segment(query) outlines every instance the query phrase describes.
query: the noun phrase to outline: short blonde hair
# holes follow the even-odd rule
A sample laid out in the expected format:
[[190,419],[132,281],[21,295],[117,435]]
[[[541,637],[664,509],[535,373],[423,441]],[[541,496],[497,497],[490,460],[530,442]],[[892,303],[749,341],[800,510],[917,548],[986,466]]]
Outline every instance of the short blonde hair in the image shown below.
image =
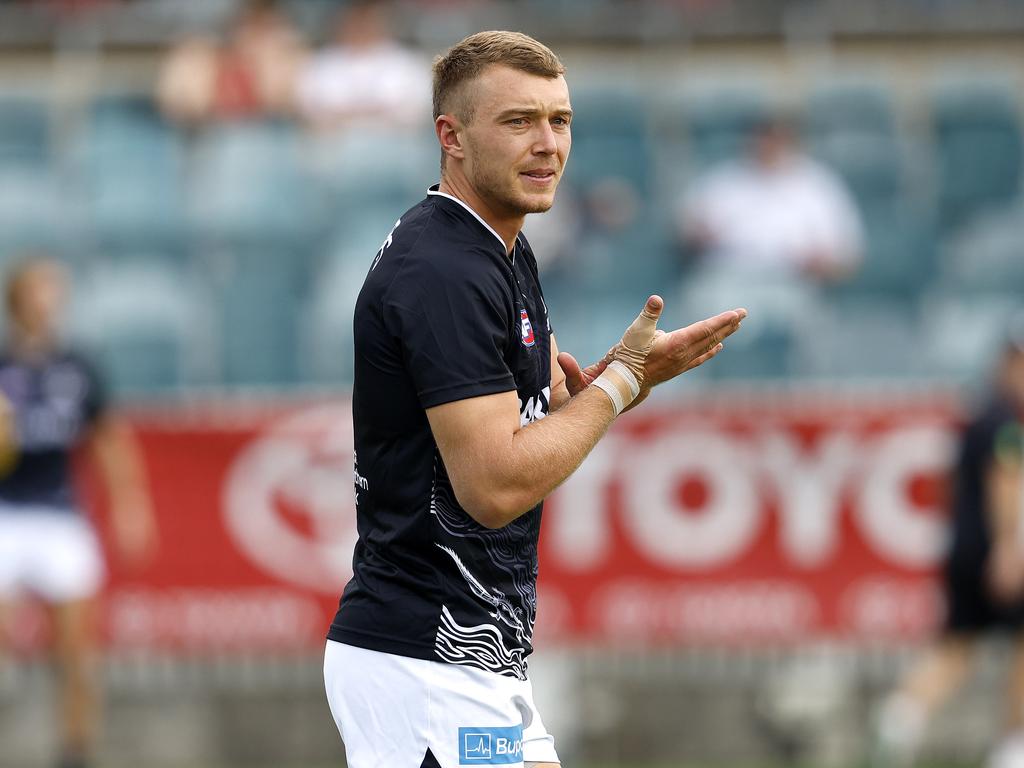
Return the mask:
[[463,120],[467,122],[472,118],[473,104],[464,103],[453,109],[456,100],[464,85],[478,76],[489,65],[501,65],[532,74],[552,79],[564,74],[565,68],[559,59],[549,48],[533,38],[522,33],[506,31],[484,31],[468,36],[454,46],[444,55],[437,58],[433,65],[433,114],[435,119],[440,115],[454,112]]

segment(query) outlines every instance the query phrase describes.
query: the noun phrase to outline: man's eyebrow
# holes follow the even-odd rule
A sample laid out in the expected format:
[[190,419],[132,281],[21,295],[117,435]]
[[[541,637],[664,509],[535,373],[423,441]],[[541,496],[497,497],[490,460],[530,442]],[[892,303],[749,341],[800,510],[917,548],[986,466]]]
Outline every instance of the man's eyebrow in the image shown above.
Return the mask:
[[[500,120],[519,115],[531,116],[540,114],[547,111],[534,106],[515,107],[504,110],[496,117]],[[572,116],[573,112],[570,107],[563,107],[550,110],[552,114],[560,116]]]

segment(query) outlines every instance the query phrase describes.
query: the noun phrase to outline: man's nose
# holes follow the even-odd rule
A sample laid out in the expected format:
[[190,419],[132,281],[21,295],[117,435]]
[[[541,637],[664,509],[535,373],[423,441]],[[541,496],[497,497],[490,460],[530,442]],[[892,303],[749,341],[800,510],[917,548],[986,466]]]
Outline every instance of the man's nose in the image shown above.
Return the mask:
[[537,154],[554,154],[557,150],[557,144],[554,131],[551,125],[546,121],[539,124],[538,133],[535,140],[534,151]]

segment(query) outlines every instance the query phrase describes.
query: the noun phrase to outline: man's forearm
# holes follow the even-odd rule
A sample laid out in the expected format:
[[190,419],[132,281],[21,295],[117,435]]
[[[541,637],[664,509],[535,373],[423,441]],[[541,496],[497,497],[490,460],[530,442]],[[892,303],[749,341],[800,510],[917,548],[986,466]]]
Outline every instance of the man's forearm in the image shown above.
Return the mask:
[[485,481],[476,486],[478,492],[459,502],[480,522],[490,528],[502,527],[534,507],[575,471],[605,433],[616,416],[611,401],[605,393],[596,387],[590,387],[572,398],[568,398],[557,411],[513,433],[510,444],[501,447],[485,465],[490,467]]
[[1019,537],[1020,513],[1021,469],[1015,465],[1008,466],[997,463],[989,469],[987,479],[988,511],[988,522],[994,543],[1015,544]]
[[115,510],[121,511],[126,505],[117,502],[122,499],[134,501],[136,497],[145,493],[144,476],[141,456],[134,437],[126,425],[118,417],[106,416],[95,428],[91,442],[94,457]]
[[566,387],[563,379],[561,385],[552,389],[551,395],[549,399],[549,415],[558,411],[571,400],[571,396]]

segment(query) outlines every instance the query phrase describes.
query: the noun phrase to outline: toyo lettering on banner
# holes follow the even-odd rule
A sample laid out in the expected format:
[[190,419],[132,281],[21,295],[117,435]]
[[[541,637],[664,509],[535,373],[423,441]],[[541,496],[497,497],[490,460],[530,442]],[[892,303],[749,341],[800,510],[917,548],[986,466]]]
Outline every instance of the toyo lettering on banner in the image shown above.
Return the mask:
[[722,401],[710,410],[683,406],[635,416],[609,435],[552,499],[545,525],[542,607],[558,619],[538,628],[567,636],[596,636],[627,641],[794,641],[821,634],[869,639],[904,638],[923,634],[937,621],[941,607],[933,574],[947,546],[943,483],[953,458],[955,407],[947,398],[912,402],[749,401],[739,410]]
[[[959,408],[950,396],[785,397],[748,395],[651,404],[619,420],[579,470],[548,501],[541,540],[539,642],[702,643],[796,642],[816,635],[861,640],[917,638],[933,626],[941,610],[934,573],[945,547],[943,479],[952,459]],[[347,401],[274,406],[207,406],[133,413],[156,499],[162,544],[158,558],[142,572],[127,571],[113,560],[106,604],[109,641],[116,646],[172,648],[193,651],[228,649],[303,649],[319,647],[349,570],[355,531],[355,495],[367,486],[353,453],[350,408]]]

